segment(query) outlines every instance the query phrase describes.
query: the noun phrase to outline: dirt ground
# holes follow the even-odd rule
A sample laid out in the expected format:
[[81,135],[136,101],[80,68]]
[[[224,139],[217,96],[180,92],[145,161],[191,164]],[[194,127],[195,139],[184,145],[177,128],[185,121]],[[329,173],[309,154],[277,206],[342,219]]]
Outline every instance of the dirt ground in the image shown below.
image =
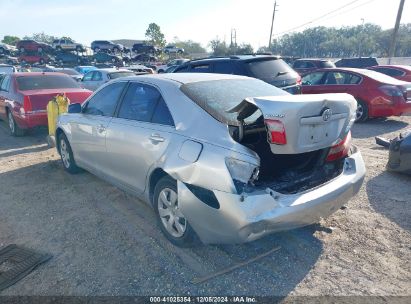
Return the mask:
[[[392,137],[411,125],[411,117],[382,120],[372,120],[364,124],[355,125],[353,131],[354,143],[360,147],[367,166],[367,176],[360,193],[341,210],[319,224],[296,230],[274,234],[260,240],[245,245],[201,246],[190,249],[175,248],[161,234],[151,209],[140,201],[88,173],[70,175],[64,172],[55,149],[49,149],[45,141],[46,132],[39,131],[22,138],[9,137],[5,122],[0,123],[0,248],[13,243],[50,253],[53,258],[13,286],[3,291],[0,295],[259,295],[290,295],[377,295],[381,296],[400,295],[411,296],[411,177],[385,172],[388,151],[375,145],[373,137],[377,135]],[[194,284],[193,280],[257,256],[279,246],[279,250],[255,262],[200,284]]]

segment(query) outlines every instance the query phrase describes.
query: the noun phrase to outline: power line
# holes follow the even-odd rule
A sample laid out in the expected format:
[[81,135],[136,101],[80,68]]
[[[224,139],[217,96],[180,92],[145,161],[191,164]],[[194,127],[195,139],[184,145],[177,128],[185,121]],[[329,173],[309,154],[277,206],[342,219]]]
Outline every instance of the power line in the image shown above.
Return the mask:
[[[324,14],[300,25],[287,30],[276,34],[276,36],[277,36],[294,31],[295,30],[318,21],[324,18],[341,10],[361,0],[354,0],[342,6]],[[355,7],[350,9],[351,10],[369,3],[370,2],[374,1],[376,0],[371,0],[367,2]],[[337,15],[334,16],[338,16],[338,13]]]
[[332,16],[326,17],[328,18],[323,19],[323,21],[326,20],[328,20],[335,17],[343,15],[355,9],[368,4],[377,0],[370,0],[368,1],[351,8],[344,11],[338,14],[336,14]]

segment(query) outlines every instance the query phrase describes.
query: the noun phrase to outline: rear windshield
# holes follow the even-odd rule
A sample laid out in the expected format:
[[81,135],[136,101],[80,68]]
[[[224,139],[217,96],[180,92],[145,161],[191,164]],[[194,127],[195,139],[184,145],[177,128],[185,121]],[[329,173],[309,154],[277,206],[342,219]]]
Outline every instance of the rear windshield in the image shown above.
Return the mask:
[[117,72],[111,73],[108,75],[110,79],[114,79],[122,77],[136,76],[135,75],[133,72],[124,71],[126,72]]
[[362,70],[361,69],[361,73],[379,82],[383,83],[394,84],[398,84],[403,82],[399,80],[390,76],[383,74],[382,73],[370,70],[364,70],[366,69]]
[[321,61],[319,64],[320,67],[323,68],[334,68],[336,67],[335,64],[330,61]]
[[0,73],[9,74],[14,72],[14,67],[12,66],[0,66]]
[[[237,113],[227,113],[226,110],[230,109],[242,102],[245,98],[250,97],[276,96],[281,95],[289,95],[286,92],[260,80],[256,79],[225,79],[223,80],[217,80],[196,82],[184,84],[180,87],[181,91],[217,120],[230,125],[238,125],[237,117]],[[255,121],[261,114],[262,113],[248,117],[245,123],[250,123]]]
[[80,88],[80,85],[74,80],[70,77],[65,75],[35,75],[31,76],[21,76],[17,77],[17,85],[18,89],[22,91],[31,90],[50,89],[71,88]]
[[286,75],[290,73],[294,73],[294,70],[286,63],[280,59],[270,59],[268,60],[261,60],[248,62],[247,64],[253,76],[260,79],[272,79],[278,76],[282,75]]

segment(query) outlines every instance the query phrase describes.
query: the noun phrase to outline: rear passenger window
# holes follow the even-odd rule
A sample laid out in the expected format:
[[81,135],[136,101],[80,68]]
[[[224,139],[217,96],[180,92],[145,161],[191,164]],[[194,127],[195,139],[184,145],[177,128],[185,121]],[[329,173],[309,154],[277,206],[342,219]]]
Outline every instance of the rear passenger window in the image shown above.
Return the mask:
[[147,122],[151,122],[154,110],[161,96],[157,89],[153,88],[153,87],[137,83],[131,83],[125,95],[118,114],[118,118]]
[[91,115],[113,116],[118,100],[123,90],[126,83],[124,82],[118,82],[107,86],[102,89],[93,96],[88,102],[83,112],[83,113]]
[[152,118],[152,123],[156,123],[157,124],[174,126],[174,123],[172,117],[166,104],[163,98],[161,96],[160,99],[159,99]]
[[192,72],[197,72],[201,73],[210,72],[210,65],[208,64],[201,64],[199,65],[193,65],[192,68]]
[[403,76],[406,73],[402,71],[397,69],[391,68],[375,68],[376,71],[387,75],[393,77]]
[[234,74],[234,65],[230,62],[215,62],[214,65],[214,73],[229,74]]

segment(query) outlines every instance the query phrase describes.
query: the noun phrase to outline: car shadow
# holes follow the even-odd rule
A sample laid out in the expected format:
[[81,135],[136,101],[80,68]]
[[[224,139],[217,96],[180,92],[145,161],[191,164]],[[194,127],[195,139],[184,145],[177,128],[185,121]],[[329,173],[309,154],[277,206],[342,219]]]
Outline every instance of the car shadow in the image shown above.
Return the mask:
[[[21,149],[22,153],[26,153],[41,151],[42,149],[46,150],[48,147],[41,148],[37,146],[47,145],[46,137],[47,137],[47,128],[40,128],[28,131],[23,137],[14,137],[10,135],[8,127],[6,122],[0,120],[0,132],[4,138],[4,139],[0,141],[0,157],[3,157],[12,155],[21,154],[16,151]],[[35,146],[33,151],[29,151],[32,147],[30,146]],[[23,150],[28,150],[25,152]],[[2,154],[2,150],[4,153]]]
[[[403,174],[385,171],[379,175],[374,177],[367,182],[366,189],[372,208],[390,220],[394,222],[399,226],[411,232],[411,221],[409,220],[411,216],[409,205],[411,202],[411,190],[410,186],[411,182],[411,177]],[[390,192],[386,190],[390,188]]]
[[[332,231],[317,224],[301,228],[272,234],[258,240],[249,243],[233,245],[204,245],[191,249],[207,264],[214,264],[217,271],[223,271],[221,275],[199,284],[204,288],[216,289],[219,284],[225,283],[225,293],[229,295],[250,295],[250,290],[254,291],[259,290],[259,296],[267,296],[286,297],[306,276],[315,264],[323,251],[323,243],[313,235],[317,231],[328,233]],[[237,265],[245,263],[259,256],[263,257],[240,267],[229,273],[224,273],[224,270]],[[263,255],[276,247],[280,248],[267,256]],[[261,289],[262,282],[270,282],[264,285]],[[243,286],[241,290],[236,286]]]
[[[361,138],[361,139],[365,138],[374,137],[383,134],[398,131],[408,126],[408,123],[401,121],[391,119],[381,118],[375,118],[367,121],[363,123],[357,123],[353,126],[351,131],[354,138]],[[362,127],[367,124],[367,128]]]

